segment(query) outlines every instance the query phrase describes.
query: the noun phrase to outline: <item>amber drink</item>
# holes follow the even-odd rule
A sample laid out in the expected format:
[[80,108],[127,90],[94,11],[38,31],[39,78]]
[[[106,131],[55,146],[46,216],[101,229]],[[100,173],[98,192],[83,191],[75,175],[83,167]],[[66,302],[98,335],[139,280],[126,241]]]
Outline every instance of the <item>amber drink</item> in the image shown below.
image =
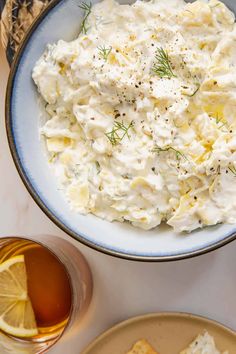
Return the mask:
[[57,341],[69,327],[79,319],[87,309],[91,298],[92,288],[91,274],[84,258],[80,252],[68,242],[53,236],[37,236],[37,242],[31,239],[11,237],[0,239],[0,354],[8,354],[13,352],[30,354],[43,353]]

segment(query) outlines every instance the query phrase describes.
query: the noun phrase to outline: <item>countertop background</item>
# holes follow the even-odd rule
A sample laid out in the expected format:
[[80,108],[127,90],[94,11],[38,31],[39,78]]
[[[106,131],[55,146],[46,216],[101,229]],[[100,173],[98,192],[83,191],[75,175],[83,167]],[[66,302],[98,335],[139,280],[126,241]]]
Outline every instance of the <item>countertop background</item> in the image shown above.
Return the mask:
[[8,68],[2,48],[0,48],[0,236],[13,235],[23,235],[52,234],[68,239],[79,248],[88,260],[93,274],[94,284],[94,291],[91,305],[88,311],[77,330],[72,333],[68,332],[48,354],[79,354],[82,350],[92,339],[111,326],[130,317],[151,312],[166,311],[180,311],[189,312],[205,316],[221,322],[236,330],[236,241],[214,252],[192,259],[169,263],[139,263],[114,258],[97,252],[73,240],[52,223],[37,206],[28,193],[20,179],[14,166],[8,147],[5,130],[4,107],[4,101],[8,72]]

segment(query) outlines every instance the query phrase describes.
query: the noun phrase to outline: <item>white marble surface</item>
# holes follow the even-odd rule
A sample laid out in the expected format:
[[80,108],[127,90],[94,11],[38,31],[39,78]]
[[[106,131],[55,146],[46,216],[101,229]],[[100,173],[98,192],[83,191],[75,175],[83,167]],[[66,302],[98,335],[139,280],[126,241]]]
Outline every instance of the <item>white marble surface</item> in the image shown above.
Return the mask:
[[[193,259],[171,263],[159,264],[148,264],[126,261],[110,257],[96,252],[78,243],[71,241],[85,254],[91,267],[94,279],[94,293],[92,303],[88,312],[76,333],[69,333],[51,350],[49,354],[77,354],[97,335],[112,325],[129,317],[155,311],[184,311],[206,316],[222,322],[236,330],[236,242],[230,244],[221,249],[209,254]],[[36,205],[24,187],[17,173],[10,155],[5,132],[4,113],[4,99],[8,68],[1,48],[0,51],[0,183],[0,235],[29,235],[43,233],[69,238],[51,222]]]

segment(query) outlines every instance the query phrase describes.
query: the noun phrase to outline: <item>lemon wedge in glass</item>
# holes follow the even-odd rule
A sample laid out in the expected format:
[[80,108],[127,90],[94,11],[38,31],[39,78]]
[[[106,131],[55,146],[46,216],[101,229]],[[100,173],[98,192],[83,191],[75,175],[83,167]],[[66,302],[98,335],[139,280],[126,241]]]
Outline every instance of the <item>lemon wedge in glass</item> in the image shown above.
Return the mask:
[[31,302],[28,296],[27,287],[27,278],[25,262],[23,254],[11,258],[0,264],[0,329],[6,333],[18,337],[32,337],[38,334],[38,330],[36,324],[35,317]]

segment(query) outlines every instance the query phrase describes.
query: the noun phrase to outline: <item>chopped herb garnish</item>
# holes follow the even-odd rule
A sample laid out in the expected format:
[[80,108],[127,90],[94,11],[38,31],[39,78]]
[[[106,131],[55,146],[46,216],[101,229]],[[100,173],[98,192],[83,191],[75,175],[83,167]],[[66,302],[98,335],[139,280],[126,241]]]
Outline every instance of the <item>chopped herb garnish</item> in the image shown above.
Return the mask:
[[99,162],[97,161],[95,161],[96,168],[97,170],[97,174],[99,174],[101,172],[101,168]]
[[[221,129],[226,126],[227,130],[228,129],[230,128],[228,124],[228,122],[223,120],[223,117],[219,117],[218,111],[215,116],[213,113],[214,112],[210,112],[208,113],[209,117],[210,117],[214,119],[215,119],[217,126],[220,122],[221,124],[221,125],[217,127],[220,129]],[[225,132],[229,132],[227,131],[222,131]]]
[[195,14],[191,11],[186,9],[185,11],[191,13],[193,15]]
[[171,146],[168,146],[164,148],[158,147],[160,146],[155,146],[153,150],[153,152],[157,152],[158,153],[171,151],[175,152],[176,156],[176,159],[179,160],[180,160],[181,157],[185,159],[187,159],[185,155],[183,153],[176,149]]
[[228,168],[231,172],[232,173],[233,173],[236,178],[236,167],[232,166],[228,167]]
[[112,145],[116,145],[122,141],[125,136],[126,136],[130,139],[129,131],[133,126],[133,121],[127,126],[124,125],[123,120],[122,122],[118,122],[116,121],[112,130],[109,132],[105,134],[111,143]]
[[221,5],[222,4],[218,3],[217,4],[213,6],[208,6],[211,8],[215,8]]
[[110,46],[106,48],[105,46],[98,46],[99,56],[103,58],[106,62],[110,53],[111,53],[112,47]]
[[190,94],[183,94],[186,96],[191,97],[195,96],[195,95],[199,90],[201,85],[199,84],[201,83],[196,83],[197,88],[195,90],[192,94],[188,95]]
[[216,122],[216,124],[223,123],[217,128],[221,129],[226,126],[228,125],[227,121],[223,121],[223,118],[219,118],[219,117],[218,113],[215,118]]
[[83,11],[84,9],[84,17],[81,24],[81,29],[80,29],[82,33],[87,34],[88,29],[87,24],[87,20],[91,12],[92,5],[91,2],[88,4],[86,2],[82,2],[79,6]]
[[157,49],[155,57],[155,61],[152,68],[152,72],[159,76],[161,78],[166,78],[177,77],[173,72],[171,64],[168,53],[161,47]]
[[[217,168],[216,172],[219,176],[221,173],[221,168],[220,164]],[[220,161],[219,160],[219,162],[220,162]]]
[[56,152],[52,153],[48,161],[50,163],[54,162],[56,158],[58,155],[58,153],[54,153]]

